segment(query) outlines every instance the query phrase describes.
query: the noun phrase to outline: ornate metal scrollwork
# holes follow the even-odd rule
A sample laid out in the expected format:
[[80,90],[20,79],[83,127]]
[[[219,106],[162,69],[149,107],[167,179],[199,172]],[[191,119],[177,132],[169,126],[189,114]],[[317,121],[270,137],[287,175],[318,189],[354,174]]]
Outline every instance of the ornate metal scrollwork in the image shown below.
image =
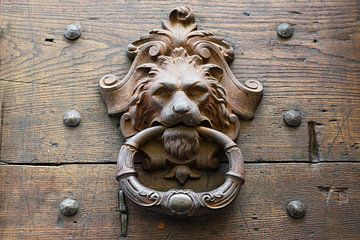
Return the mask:
[[[118,173],[117,178],[126,196],[138,205],[161,210],[173,216],[189,216],[201,214],[204,210],[221,208],[229,204],[236,196],[244,182],[244,161],[240,150],[234,142],[239,133],[240,125],[238,117],[249,119],[253,118],[255,110],[261,100],[263,88],[257,80],[250,80],[242,84],[235,77],[227,64],[234,58],[234,49],[223,39],[215,36],[208,31],[198,30],[193,13],[188,7],[178,7],[170,12],[169,21],[163,22],[162,29],[151,30],[149,35],[128,45],[128,56],[134,60],[129,72],[122,80],[111,74],[105,76],[99,81],[101,94],[108,108],[108,114],[123,113],[120,121],[122,134],[128,139],[120,150],[118,161]],[[197,193],[189,189],[173,189],[163,192],[146,187],[139,182],[134,166],[134,157],[139,150],[146,154],[143,165],[144,169],[156,169],[169,166],[173,169],[164,178],[174,178],[182,185],[190,178],[199,178],[198,170],[209,170],[218,168],[220,162],[216,157],[216,152],[222,149],[229,161],[229,170],[226,174],[224,184],[211,191]]]

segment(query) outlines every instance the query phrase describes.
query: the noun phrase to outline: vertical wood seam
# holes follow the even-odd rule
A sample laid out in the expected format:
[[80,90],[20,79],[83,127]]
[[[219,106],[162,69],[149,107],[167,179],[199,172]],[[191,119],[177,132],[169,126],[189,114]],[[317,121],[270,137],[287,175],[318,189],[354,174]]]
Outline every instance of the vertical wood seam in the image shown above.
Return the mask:
[[4,109],[5,105],[4,101],[4,97],[3,96],[0,106],[0,162],[2,158],[2,142],[3,130],[4,114]]

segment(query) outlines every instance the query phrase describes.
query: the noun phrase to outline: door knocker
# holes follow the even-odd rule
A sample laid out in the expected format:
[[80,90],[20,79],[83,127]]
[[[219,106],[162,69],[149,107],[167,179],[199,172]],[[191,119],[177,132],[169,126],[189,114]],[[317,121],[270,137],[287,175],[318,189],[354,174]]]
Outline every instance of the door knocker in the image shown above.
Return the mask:
[[[134,60],[128,73],[122,80],[111,74],[105,76],[99,81],[101,94],[107,106],[109,115],[123,113],[120,120],[121,132],[127,140],[120,150],[118,161],[118,180],[121,188],[127,197],[140,206],[160,210],[171,215],[180,217],[198,215],[212,209],[220,209],[229,204],[236,196],[244,182],[244,160],[240,150],[234,141],[238,137],[240,126],[239,118],[248,119],[253,118],[255,110],[262,97],[263,87],[257,80],[248,80],[243,84],[238,81],[227,64],[234,58],[234,49],[224,40],[207,31],[197,29],[194,16],[190,8],[181,6],[172,10],[167,21],[162,23],[162,29],[151,30],[149,35],[141,38],[128,46],[128,56]],[[204,192],[195,192],[190,189],[172,189],[165,191],[159,191],[143,185],[137,178],[137,173],[134,167],[134,157],[139,150],[146,156],[142,163],[144,169],[158,169],[169,165],[171,169],[165,178],[173,179],[184,185],[189,178],[200,178],[196,170],[210,170],[218,168],[220,163],[215,156],[216,152],[223,151],[229,162],[229,169],[226,174],[224,183],[218,188]]]

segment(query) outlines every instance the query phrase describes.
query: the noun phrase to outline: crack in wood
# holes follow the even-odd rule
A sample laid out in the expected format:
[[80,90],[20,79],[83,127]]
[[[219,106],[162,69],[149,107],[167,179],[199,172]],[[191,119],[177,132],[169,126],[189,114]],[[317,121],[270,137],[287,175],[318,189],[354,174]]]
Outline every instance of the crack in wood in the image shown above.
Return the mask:
[[321,157],[320,153],[319,144],[317,138],[317,133],[315,127],[315,126],[319,124],[315,123],[317,122],[311,121],[309,122],[308,122],[309,140],[309,161],[312,162],[319,162],[321,161]]
[[[46,163],[11,163],[4,161],[0,161],[0,166],[30,166],[37,167],[35,166],[42,167],[58,167],[70,165],[115,165],[118,163],[110,161],[106,162],[82,162],[60,163],[50,163],[52,162]],[[360,164],[360,162],[355,160],[351,161],[352,160],[341,161],[343,160],[340,160],[336,161],[323,161],[319,162],[303,161],[280,161],[282,162],[277,161],[257,162],[245,162],[245,165],[258,165],[283,164],[310,164],[314,165],[319,164],[328,164],[355,163]],[[140,164],[141,166],[141,163],[135,163],[136,165]],[[220,163],[223,164],[228,164],[226,163]]]
[[4,108],[5,104],[4,103],[4,99],[2,99],[0,107],[0,158],[1,160],[2,146],[3,131],[4,113]]

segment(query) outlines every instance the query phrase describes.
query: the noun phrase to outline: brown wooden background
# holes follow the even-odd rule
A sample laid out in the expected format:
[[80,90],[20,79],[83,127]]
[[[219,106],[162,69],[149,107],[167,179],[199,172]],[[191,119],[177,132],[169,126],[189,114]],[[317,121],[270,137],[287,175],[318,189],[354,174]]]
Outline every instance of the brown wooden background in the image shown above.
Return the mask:
[[[154,28],[158,28],[173,7],[184,4],[193,8],[199,26],[226,38],[235,48],[236,56],[231,68],[240,81],[256,79],[263,83],[265,90],[264,97],[253,121],[242,121],[239,144],[247,160],[247,182],[233,205],[215,215],[187,220],[177,220],[140,209],[129,203],[129,239],[360,239],[360,1],[305,1],[275,0],[189,1],[142,0],[136,1],[39,0],[15,1],[0,0],[1,19],[0,112],[1,117],[0,208],[0,239],[117,239],[120,235],[120,224],[117,199],[117,185],[115,179],[117,153],[124,139],[120,136],[118,119],[109,117],[99,94],[97,82],[104,74],[111,73],[124,77],[131,63],[126,56],[127,44]],[[80,203],[80,211],[75,217],[65,218],[59,214],[58,205],[66,197],[76,198]],[[288,202],[297,199],[303,201],[309,209],[304,219],[294,220],[287,216],[285,209]],[[303,112],[303,122],[299,128],[289,128],[282,122],[282,113],[290,108]],[[204,174],[200,181],[189,183],[196,189],[212,187],[220,182],[226,165],[219,173]],[[63,112],[70,109],[76,109],[82,113],[82,122],[78,128],[67,128],[62,123]],[[71,23],[80,23],[83,28],[82,38],[68,42],[63,36],[64,27]],[[169,187],[159,174],[140,173],[141,178],[147,185],[160,188]],[[295,26],[294,36],[286,41],[276,35],[276,26],[284,21]]]

